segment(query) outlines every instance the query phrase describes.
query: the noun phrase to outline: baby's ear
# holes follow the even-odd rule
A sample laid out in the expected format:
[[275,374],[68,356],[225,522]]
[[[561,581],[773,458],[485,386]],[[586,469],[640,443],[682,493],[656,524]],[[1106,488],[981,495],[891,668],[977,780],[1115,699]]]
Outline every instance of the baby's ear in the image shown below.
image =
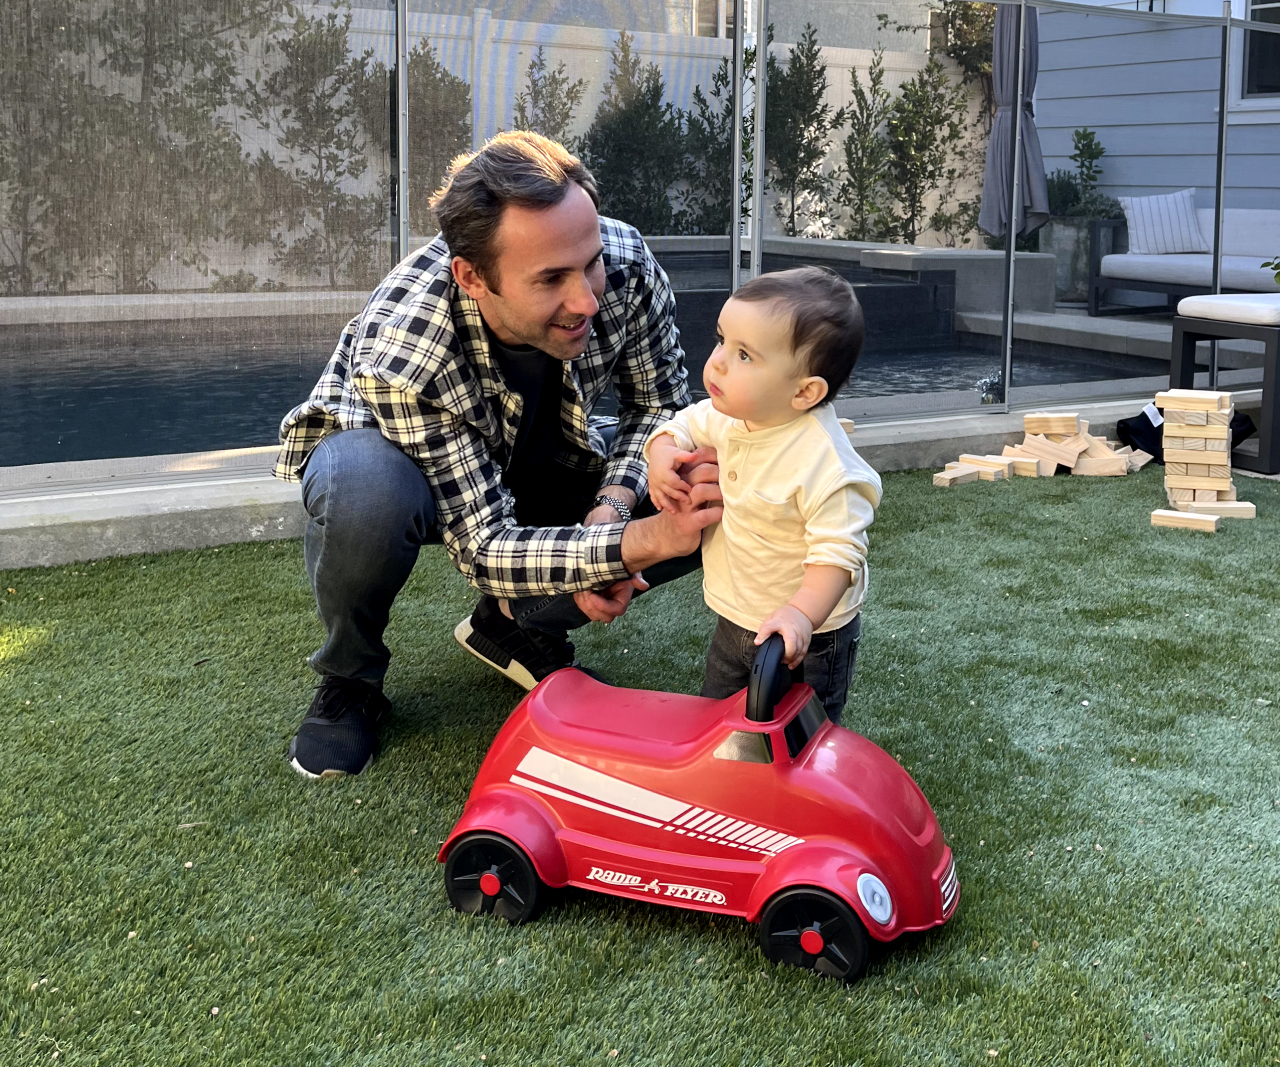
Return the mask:
[[821,403],[827,396],[829,389],[827,381],[822,376],[810,376],[800,380],[797,390],[792,399],[793,408],[800,411],[807,411]]

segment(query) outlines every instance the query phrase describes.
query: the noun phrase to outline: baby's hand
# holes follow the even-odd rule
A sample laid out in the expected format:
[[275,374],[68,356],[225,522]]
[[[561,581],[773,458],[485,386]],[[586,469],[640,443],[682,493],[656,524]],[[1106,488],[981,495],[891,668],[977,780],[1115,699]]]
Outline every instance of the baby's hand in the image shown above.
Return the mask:
[[787,604],[774,611],[762,624],[753,642],[759,647],[772,633],[779,633],[784,639],[784,660],[789,668],[794,669],[805,659],[812,637],[813,624],[809,618],[797,608]]
[[669,434],[664,434],[653,441],[649,447],[649,459],[648,478],[650,498],[657,509],[675,512],[689,504],[691,485],[682,478],[679,468],[694,457],[694,453],[681,450]]

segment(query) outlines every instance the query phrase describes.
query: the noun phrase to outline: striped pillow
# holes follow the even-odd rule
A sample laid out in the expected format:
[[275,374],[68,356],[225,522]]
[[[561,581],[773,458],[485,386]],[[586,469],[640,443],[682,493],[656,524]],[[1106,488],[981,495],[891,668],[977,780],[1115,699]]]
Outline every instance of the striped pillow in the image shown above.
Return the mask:
[[1213,249],[1200,230],[1195,210],[1193,189],[1186,189],[1173,194],[1143,197],[1119,197],[1128,224],[1129,252],[1137,254],[1210,253]]

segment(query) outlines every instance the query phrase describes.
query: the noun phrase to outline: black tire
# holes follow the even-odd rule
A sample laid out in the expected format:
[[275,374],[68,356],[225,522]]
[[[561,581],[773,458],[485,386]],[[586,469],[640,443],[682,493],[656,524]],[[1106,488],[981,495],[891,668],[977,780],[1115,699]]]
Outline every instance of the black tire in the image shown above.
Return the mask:
[[508,839],[498,834],[478,832],[461,837],[452,847],[445,863],[445,886],[449,901],[456,910],[468,914],[485,914],[503,918],[515,926],[534,918],[544,886],[524,851]]
[[[760,920],[760,943],[765,956],[774,962],[811,970],[818,974],[847,982],[857,981],[864,972],[868,961],[869,939],[861,920],[846,903],[831,893],[815,888],[796,888],[778,892],[766,906]],[[821,941],[821,947],[813,952],[815,933]]]

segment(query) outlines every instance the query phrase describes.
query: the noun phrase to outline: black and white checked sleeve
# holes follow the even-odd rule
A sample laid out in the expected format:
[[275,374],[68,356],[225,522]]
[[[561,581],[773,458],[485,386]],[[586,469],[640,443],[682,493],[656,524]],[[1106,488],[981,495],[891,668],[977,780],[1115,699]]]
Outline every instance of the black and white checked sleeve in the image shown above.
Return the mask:
[[676,301],[667,276],[646,245],[641,242],[640,273],[630,304],[625,346],[613,369],[613,382],[618,401],[618,429],[605,470],[603,484],[627,486],[643,499],[647,491],[647,467],[643,454],[645,443],[654,430],[691,402],[675,318]]
[[512,501],[481,432],[455,414],[432,403],[429,396],[400,389],[366,366],[353,375],[355,385],[377,420],[381,433],[419,464],[432,490],[446,551],[466,580],[483,593],[500,598],[518,598],[595,588],[630,576],[621,559],[622,523],[543,528],[521,527],[515,523]]

